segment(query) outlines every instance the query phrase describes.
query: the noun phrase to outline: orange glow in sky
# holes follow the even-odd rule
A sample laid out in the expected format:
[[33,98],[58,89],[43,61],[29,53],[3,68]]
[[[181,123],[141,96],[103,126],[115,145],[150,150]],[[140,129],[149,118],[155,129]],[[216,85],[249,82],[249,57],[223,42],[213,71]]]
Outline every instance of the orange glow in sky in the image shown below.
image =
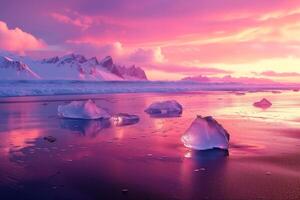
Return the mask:
[[177,80],[187,76],[194,76],[223,77],[229,75],[233,77],[249,77],[284,82],[297,82],[300,77],[300,38],[300,1],[259,0],[247,1],[221,0],[192,0],[187,2],[182,0],[166,1],[160,0],[140,1],[136,0],[130,1],[115,0],[111,1],[90,1],[78,0],[71,3],[50,1],[34,2],[35,7],[30,7],[28,2],[18,2],[18,8],[11,6],[16,2],[10,1],[1,5],[0,12],[0,48],[39,58],[73,52],[102,58],[110,54],[117,63],[128,64],[135,64],[144,68],[150,80]]

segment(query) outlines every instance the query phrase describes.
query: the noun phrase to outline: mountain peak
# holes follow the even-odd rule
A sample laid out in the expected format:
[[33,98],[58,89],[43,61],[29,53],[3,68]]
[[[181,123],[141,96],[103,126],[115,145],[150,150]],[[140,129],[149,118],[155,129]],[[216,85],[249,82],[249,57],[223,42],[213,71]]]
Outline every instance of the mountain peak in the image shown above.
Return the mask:
[[109,69],[111,69],[113,65],[113,60],[111,56],[106,56],[105,58],[101,60],[101,65],[106,68]]
[[86,62],[87,60],[83,55],[71,53],[72,54],[68,54],[60,58],[60,63],[64,64],[65,63],[77,62],[82,63]]
[[133,66],[127,67],[114,64],[111,56],[106,57],[100,61],[95,57],[87,58],[80,54],[71,53],[61,57],[57,56],[43,59],[40,61],[35,61],[28,57],[20,57],[13,54],[4,52],[6,53],[0,53],[0,70],[1,68],[0,78],[7,79],[12,79],[16,80],[21,79],[33,79],[60,80],[134,80],[147,80],[146,74],[141,68]]
[[43,63],[49,63],[49,64],[53,63],[57,63],[59,61],[59,57],[57,56],[49,58],[47,58],[43,59],[42,62]]
[[22,62],[20,61],[15,61],[12,59],[6,56],[0,56],[0,67],[5,68],[14,68],[18,71],[20,71],[28,69],[28,66]]
[[16,79],[31,79],[29,78],[39,79],[40,77],[29,68],[29,66],[21,61],[16,61],[9,57],[5,56],[0,56],[0,71],[1,69],[0,75],[1,79],[7,79],[5,80]]

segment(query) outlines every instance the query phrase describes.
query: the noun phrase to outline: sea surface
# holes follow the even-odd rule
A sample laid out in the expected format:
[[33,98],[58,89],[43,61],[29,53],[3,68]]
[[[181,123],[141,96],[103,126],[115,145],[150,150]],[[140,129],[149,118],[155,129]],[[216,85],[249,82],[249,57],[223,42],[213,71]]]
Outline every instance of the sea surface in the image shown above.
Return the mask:
[[[106,199],[151,199],[155,200],[166,199],[276,199],[300,199],[300,92],[285,91],[244,92],[212,91],[190,92],[104,94],[14,97],[0,98],[0,197],[5,200],[18,199],[34,200],[65,199]],[[230,151],[204,151],[198,152],[187,149],[179,139],[196,117],[196,115],[213,116],[230,134]],[[57,107],[75,100],[85,100],[92,99],[100,106],[108,110],[111,114],[122,113],[137,114],[140,118],[139,122],[131,125],[121,126],[106,121],[61,119],[57,115]],[[172,99],[176,100],[183,105],[184,110],[181,117],[151,117],[143,111],[153,102]],[[272,107],[264,110],[252,106],[253,102],[266,98],[272,102]],[[57,140],[51,143],[43,138],[51,135]]]
[[85,94],[103,94],[136,93],[154,93],[152,92],[161,93],[179,92],[196,91],[251,91],[272,90],[276,89],[287,90],[298,89],[300,88],[300,84],[253,84],[231,83],[207,83],[183,81],[88,81],[54,80],[24,80],[14,81],[0,80],[0,97],[30,96],[64,95]]

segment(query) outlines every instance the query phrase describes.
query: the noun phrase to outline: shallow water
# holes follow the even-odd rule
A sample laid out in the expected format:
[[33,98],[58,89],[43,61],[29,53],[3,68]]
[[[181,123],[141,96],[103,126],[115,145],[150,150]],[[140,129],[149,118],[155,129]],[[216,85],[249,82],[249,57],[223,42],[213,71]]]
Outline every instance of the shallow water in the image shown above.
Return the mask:
[[[285,91],[281,93],[259,92],[243,95],[227,92],[195,92],[164,94],[127,94],[33,97],[0,98],[0,199],[300,199],[300,93]],[[231,137],[229,152],[218,151],[198,152],[191,152],[181,144],[180,137],[197,115],[211,115],[227,129]],[[69,103],[71,100],[93,98],[98,105],[107,109],[113,114],[122,112],[139,115],[140,119],[138,123],[126,126],[116,126],[107,122],[63,119],[58,118],[56,111],[58,105]],[[154,101],[174,99],[183,105],[184,111],[182,117],[154,118],[144,113],[144,109]],[[253,107],[252,103],[264,97],[268,99],[274,104],[271,108],[264,110]],[[57,140],[52,143],[42,139],[46,136],[54,136]]]

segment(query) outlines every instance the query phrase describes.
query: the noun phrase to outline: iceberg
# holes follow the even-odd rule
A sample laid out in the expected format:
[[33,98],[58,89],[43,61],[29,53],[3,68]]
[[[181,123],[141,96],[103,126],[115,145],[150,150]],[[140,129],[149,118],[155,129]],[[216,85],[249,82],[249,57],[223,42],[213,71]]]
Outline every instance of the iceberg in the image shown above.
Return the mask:
[[95,102],[89,99],[90,100],[84,101],[86,102],[78,101],[73,101],[69,104],[65,105],[59,105],[58,108],[58,116],[65,118],[82,119],[106,119],[111,117],[106,110],[103,109],[97,106]]
[[135,115],[133,115],[125,113],[118,113],[120,114],[113,115],[112,118],[111,118],[114,125],[119,126],[131,125],[139,122],[139,116]]
[[266,99],[264,97],[263,99],[257,102],[253,103],[253,106],[265,109],[271,107],[272,105],[272,103]]
[[213,117],[209,116],[205,117],[197,116],[197,118],[193,121],[191,125],[181,138],[181,140],[185,146],[194,150],[199,150],[220,149],[227,150],[229,146],[229,139],[230,137],[228,133]]
[[145,111],[147,113],[151,115],[181,115],[182,113],[182,107],[177,101],[173,100],[168,100],[170,101],[155,102],[150,105]]

